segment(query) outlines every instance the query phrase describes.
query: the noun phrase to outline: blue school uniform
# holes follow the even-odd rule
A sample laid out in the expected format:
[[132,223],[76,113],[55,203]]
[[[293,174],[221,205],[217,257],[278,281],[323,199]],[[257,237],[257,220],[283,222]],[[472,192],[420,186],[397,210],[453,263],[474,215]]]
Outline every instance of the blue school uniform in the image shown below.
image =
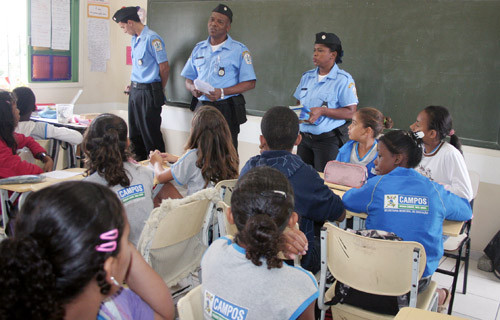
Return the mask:
[[145,25],[139,37],[136,35],[132,36],[131,42],[132,48],[132,68],[131,81],[142,83],[146,83],[161,82],[159,64],[168,61],[167,55],[164,43],[161,37],[155,32],[151,30]]
[[[256,80],[255,74],[250,53],[247,47],[243,44],[234,40],[228,35],[226,40],[223,45],[213,52],[210,44],[210,38],[198,43],[193,50],[180,75],[191,80],[199,79],[209,83],[215,88],[223,88],[230,87],[242,82]],[[209,100],[205,95],[201,95],[198,100],[205,101]],[[236,95],[226,95],[225,99],[229,98]]]
[[372,178],[362,187],[358,189],[352,189],[346,192],[342,199],[346,209],[355,212],[364,212],[368,214],[366,221],[366,228],[382,230],[394,233],[406,241],[415,241],[420,243],[424,246],[427,257],[427,262],[423,277],[428,276],[434,273],[443,254],[442,225],[444,220],[466,221],[472,217],[471,207],[467,201],[446,190],[439,184],[431,181],[413,169],[398,167],[389,173]]
[[[325,105],[329,108],[339,108],[348,106],[358,104],[358,100],[354,81],[350,74],[340,69],[336,63],[325,78],[318,82],[318,76],[319,68],[312,69],[304,73],[299,84],[296,89],[294,96],[305,108],[320,107]],[[322,116],[314,124],[300,123],[300,131],[317,135],[331,131],[336,128],[341,126],[347,121]]]
[[[355,151],[359,161],[363,160],[361,159],[363,158],[359,158],[356,141],[352,140],[350,140],[340,148],[336,158],[336,160],[342,162],[349,163],[351,162],[350,158],[351,158],[352,149],[356,147]],[[366,166],[368,174],[368,178],[370,178],[374,176],[376,176],[375,170],[375,166],[374,162],[378,155],[378,152],[376,152],[374,157]],[[376,143],[378,143],[377,139],[373,146],[374,147],[376,148]],[[368,152],[365,156],[365,158],[368,154]]]

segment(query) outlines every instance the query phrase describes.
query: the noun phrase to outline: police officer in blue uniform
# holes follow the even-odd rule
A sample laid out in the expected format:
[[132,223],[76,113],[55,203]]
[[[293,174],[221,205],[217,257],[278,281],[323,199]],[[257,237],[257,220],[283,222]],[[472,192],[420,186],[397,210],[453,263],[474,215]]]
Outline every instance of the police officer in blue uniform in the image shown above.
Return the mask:
[[[250,53],[247,47],[241,43],[234,40],[227,34],[230,30],[233,16],[231,9],[227,5],[219,4],[212,12],[208,22],[208,39],[198,43],[193,50],[181,73],[182,76],[186,78],[185,83],[186,87],[193,95],[191,106],[192,110],[202,105],[211,105],[217,108],[224,116],[229,126],[231,132],[233,143],[237,150],[237,137],[240,131],[240,124],[246,122],[245,100],[242,93],[255,88],[256,78]],[[197,78],[211,85],[215,89],[205,93],[198,90],[193,83]]]
[[126,33],[132,36],[131,44],[132,52],[132,66],[131,82],[126,91],[129,95],[128,107],[129,111],[129,135],[137,160],[147,159],[149,151],[159,150],[165,152],[163,137],[160,129],[162,106],[165,100],[164,89],[168,79],[169,67],[165,46],[161,37],[155,32],[151,30],[140,21],[138,14],[138,7],[124,7],[114,14],[113,19]]
[[308,71],[303,74],[300,82],[295,91],[294,96],[303,107],[300,117],[301,121],[300,128],[302,139],[296,153],[307,163],[311,165],[318,171],[322,172],[327,162],[336,158],[339,149],[348,138],[346,119],[351,119],[357,108],[358,100],[354,81],[350,74],[338,68],[343,52],[340,39],[333,33],[320,32],[316,34],[313,58],[316,68]]

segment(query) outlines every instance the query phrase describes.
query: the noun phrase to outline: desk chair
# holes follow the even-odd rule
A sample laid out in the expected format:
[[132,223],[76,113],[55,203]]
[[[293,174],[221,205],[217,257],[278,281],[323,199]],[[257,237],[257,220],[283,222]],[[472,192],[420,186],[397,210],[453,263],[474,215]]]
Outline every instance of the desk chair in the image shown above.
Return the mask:
[[[466,295],[469,262],[471,242],[470,235],[470,231],[472,219],[465,222],[460,235],[456,237],[450,237],[443,243],[444,251],[444,256],[451,258],[456,260],[454,269],[452,271],[439,268],[435,271],[447,275],[454,277],[451,288],[451,297],[448,309],[448,314],[451,315],[453,307],[455,293],[459,275],[461,262],[464,261],[464,275],[463,280],[462,293]],[[476,198],[480,181],[480,177],[477,172],[469,170],[469,177],[470,175],[473,191],[473,200],[471,200],[471,208],[473,208],[474,199]]]
[[455,316],[453,316],[440,313],[423,310],[415,308],[405,307],[400,310],[394,319],[395,320],[423,320],[421,319],[430,320],[458,320],[465,319]]
[[208,229],[213,212],[213,206],[220,199],[218,191],[212,188],[202,190],[183,199],[167,199],[163,201],[160,207],[154,209],[146,222],[138,243],[138,249],[144,258],[163,279],[169,287],[176,285],[179,281],[188,277],[199,268],[202,255],[208,247]]
[[217,217],[216,226],[214,224],[214,235],[213,239],[214,241],[217,237],[215,230],[218,230],[219,232],[218,236],[233,235],[233,237],[236,232],[236,226],[232,227],[227,225],[227,219],[225,215],[225,211],[231,204],[231,196],[238,179],[231,179],[227,180],[223,180],[216,184],[215,189],[218,190],[222,202],[215,207],[217,213],[213,215]]
[[[420,243],[409,241],[394,241],[369,238],[354,234],[341,229],[327,222],[321,230],[321,258],[320,293],[318,300],[318,306],[322,310],[320,319],[324,320],[325,312],[330,306],[325,304],[325,300],[329,302],[335,293],[335,283],[325,294],[326,276],[327,267],[336,280],[358,290],[372,294],[396,296],[410,292],[410,306],[422,309],[430,309],[437,310],[437,295],[436,290],[437,284],[432,280],[426,290],[418,294],[418,282],[424,271],[426,263],[425,249]],[[331,306],[333,319],[394,319],[392,315],[379,314],[345,304],[339,304]]]
[[179,317],[179,320],[194,320],[203,319],[203,308],[202,289],[202,285],[199,285],[193,289],[186,295],[179,300],[177,305]]

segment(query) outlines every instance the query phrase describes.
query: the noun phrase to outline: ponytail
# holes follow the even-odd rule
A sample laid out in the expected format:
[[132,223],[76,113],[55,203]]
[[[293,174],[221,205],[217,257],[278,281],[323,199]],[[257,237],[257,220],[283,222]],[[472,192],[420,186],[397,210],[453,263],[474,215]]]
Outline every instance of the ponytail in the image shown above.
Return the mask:
[[124,162],[128,161],[128,158],[132,156],[127,147],[127,127],[124,121],[116,115],[108,114],[103,114],[96,118],[91,124],[85,134],[82,146],[85,154],[86,176],[96,172],[105,179],[109,186],[120,185],[125,187],[130,185],[130,180],[124,167]]
[[33,238],[28,236],[20,239],[10,238],[6,239],[0,243],[0,283],[2,283],[2,294],[0,294],[0,319],[63,319],[64,315],[63,307],[58,301],[56,286],[56,277],[52,265],[44,256],[44,251]]

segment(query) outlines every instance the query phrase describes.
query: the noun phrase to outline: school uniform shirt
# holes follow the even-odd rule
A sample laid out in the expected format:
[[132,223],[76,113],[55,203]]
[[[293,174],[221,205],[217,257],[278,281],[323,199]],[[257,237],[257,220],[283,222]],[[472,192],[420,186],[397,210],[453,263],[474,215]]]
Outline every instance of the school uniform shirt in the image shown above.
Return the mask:
[[[294,97],[299,100],[302,106],[308,109],[315,107],[326,106],[333,109],[359,104],[354,81],[350,74],[340,69],[336,63],[327,75],[320,81],[318,81],[319,72],[319,68],[312,69],[303,74],[299,84],[295,90]],[[300,123],[300,131],[317,135],[328,132],[344,124],[345,120],[340,120],[322,116],[314,124]],[[305,111],[302,111],[301,117],[303,117]]]
[[342,200],[347,210],[367,213],[366,228],[392,232],[406,241],[415,241],[421,243],[426,250],[427,262],[423,277],[428,276],[434,273],[443,254],[442,224],[445,219],[449,220],[464,221],[471,219],[472,213],[469,203],[465,200],[446,190],[441,185],[426,178],[413,169],[398,167],[389,173],[369,179],[365,185],[358,189],[350,189],[344,195]]
[[299,267],[293,267],[284,263],[281,268],[268,269],[266,261],[262,259],[262,266],[255,266],[245,255],[247,251],[227,238],[223,237],[214,241],[205,253],[201,261],[202,277],[203,310],[205,319],[236,319],[240,320],[265,319],[295,319],[302,314],[307,307],[317,299],[319,294],[316,280],[312,274]]
[[131,81],[142,83],[146,83],[161,82],[159,64],[168,61],[167,54],[163,40],[157,33],[151,30],[146,25],[139,36],[136,35],[132,36],[131,42],[132,52],[131,50],[132,62],[132,66]]
[[81,144],[83,138],[82,134],[78,131],[62,127],[57,127],[51,124],[45,122],[25,121],[20,121],[15,131],[26,136],[30,136],[37,140],[44,139],[55,139],[75,145]]
[[295,205],[295,210],[299,215],[299,227],[309,241],[307,254],[302,257],[301,263],[304,268],[315,273],[320,269],[320,251],[319,240],[320,230],[325,221],[335,221],[344,212],[344,207],[340,198],[336,195],[326,186],[316,170],[312,167],[304,162],[299,156],[287,151],[265,151],[260,155],[250,158],[240,172],[241,177],[252,168],[259,166],[268,166],[277,169],[285,175],[289,180],[294,191]]
[[154,319],[154,311],[145,301],[130,289],[123,288],[117,293],[111,297],[102,302],[97,318],[97,320],[150,320]]
[[[0,138],[0,178],[5,178],[14,176],[43,173],[43,170],[37,165],[22,160],[17,154],[13,154],[12,149]],[[26,147],[35,155],[42,152],[46,153],[46,150],[42,147],[32,138],[17,133],[13,133],[17,144],[17,148],[20,149]]]
[[377,149],[377,145],[378,141],[376,139],[370,151],[361,158],[359,157],[358,150],[359,143],[353,140],[349,140],[339,149],[339,153],[337,155],[336,160],[340,162],[357,164],[365,166],[367,169],[368,175],[368,179],[376,175],[374,162],[378,155]]
[[450,191],[455,194],[470,201],[473,199],[473,192],[470,177],[462,154],[452,145],[447,142],[443,142],[437,150],[430,155],[423,155],[422,159],[416,170],[428,178],[445,186],[445,189]]
[[190,195],[207,187],[214,187],[214,185],[211,181],[206,187],[205,185],[205,181],[202,175],[201,169],[197,167],[196,162],[198,158],[197,149],[190,149],[175,162],[171,167],[171,172],[174,179],[178,184],[187,188],[187,195]]
[[[225,88],[230,87],[242,82],[256,80],[256,76],[253,67],[251,55],[247,47],[243,44],[234,40],[227,34],[227,39],[218,49],[213,52],[210,42],[210,37],[206,40],[199,42],[193,50],[180,75],[191,80],[199,79],[208,83],[215,88]],[[205,95],[201,95],[198,100],[205,101],[209,100]],[[226,95],[226,99],[235,95]]]
[[123,162],[124,168],[130,180],[130,186],[124,187],[120,185],[109,186],[106,180],[96,172],[85,178],[86,181],[93,182],[108,186],[116,193],[124,206],[130,226],[130,232],[129,239],[136,247],[145,223],[153,209],[153,197],[152,192],[154,185],[154,172],[151,168],[129,162]]

